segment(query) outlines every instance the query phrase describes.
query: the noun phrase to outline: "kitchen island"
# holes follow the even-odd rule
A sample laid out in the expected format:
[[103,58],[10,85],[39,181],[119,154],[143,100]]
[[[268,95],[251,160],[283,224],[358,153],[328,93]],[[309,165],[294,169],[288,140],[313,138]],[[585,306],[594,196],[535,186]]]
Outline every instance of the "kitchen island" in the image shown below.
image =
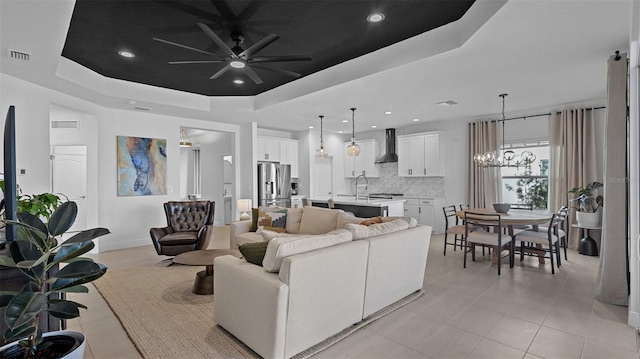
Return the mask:
[[[352,212],[355,216],[365,218],[377,216],[381,216],[385,217],[390,216],[404,216],[404,199],[361,199],[356,200],[355,196],[342,196],[333,199],[334,208],[341,209],[347,212]],[[315,199],[310,199],[312,206],[328,208],[328,202],[329,198],[319,198]]]

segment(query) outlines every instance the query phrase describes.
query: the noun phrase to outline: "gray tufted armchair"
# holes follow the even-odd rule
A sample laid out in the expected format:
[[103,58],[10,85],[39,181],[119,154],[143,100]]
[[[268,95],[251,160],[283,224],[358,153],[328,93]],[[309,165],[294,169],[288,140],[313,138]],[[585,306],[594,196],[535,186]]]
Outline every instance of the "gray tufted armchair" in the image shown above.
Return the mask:
[[215,207],[215,201],[170,201],[163,204],[167,221],[167,226],[162,228],[151,228],[150,233],[152,241],[156,250],[159,255],[163,255],[174,256],[185,252],[204,249],[208,246],[209,238],[212,229]]

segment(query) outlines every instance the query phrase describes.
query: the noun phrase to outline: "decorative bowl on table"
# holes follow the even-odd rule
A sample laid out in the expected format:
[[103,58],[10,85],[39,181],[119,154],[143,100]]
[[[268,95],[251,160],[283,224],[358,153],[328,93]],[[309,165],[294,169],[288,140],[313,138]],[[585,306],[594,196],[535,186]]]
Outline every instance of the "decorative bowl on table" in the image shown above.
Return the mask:
[[511,204],[509,203],[494,203],[493,206],[494,210],[498,213],[508,213],[509,209],[510,211]]

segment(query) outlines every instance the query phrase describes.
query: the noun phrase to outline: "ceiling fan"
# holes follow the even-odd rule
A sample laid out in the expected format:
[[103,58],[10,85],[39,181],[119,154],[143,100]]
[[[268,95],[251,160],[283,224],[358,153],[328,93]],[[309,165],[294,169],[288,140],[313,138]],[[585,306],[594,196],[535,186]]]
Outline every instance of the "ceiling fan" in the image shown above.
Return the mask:
[[224,67],[211,76],[210,79],[217,79],[232,68],[241,70],[257,84],[264,83],[258,75],[252,68],[256,68],[275,72],[294,77],[300,77],[299,73],[278,68],[263,65],[260,63],[294,61],[310,61],[312,56],[302,55],[272,56],[252,56],[278,39],[280,37],[273,33],[266,36],[246,49],[241,48],[240,45],[244,40],[243,34],[232,34],[232,40],[237,44],[231,49],[208,25],[201,23],[196,23],[207,36],[213,40],[224,53],[223,57],[217,54],[185,45],[157,38],[152,38],[160,42],[205,54],[215,57],[211,60],[200,60],[172,61],[168,63],[172,65],[185,64],[226,63]]

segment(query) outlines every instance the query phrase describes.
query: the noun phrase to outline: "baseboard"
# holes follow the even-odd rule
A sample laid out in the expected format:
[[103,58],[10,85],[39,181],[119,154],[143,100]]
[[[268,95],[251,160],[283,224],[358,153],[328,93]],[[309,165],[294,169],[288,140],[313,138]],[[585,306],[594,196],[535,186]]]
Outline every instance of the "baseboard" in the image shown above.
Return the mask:
[[98,252],[101,253],[107,251],[121,249],[136,247],[148,245],[151,245],[151,239],[140,239],[125,241],[111,241],[107,238],[103,239],[105,240],[100,240],[98,248]]
[[633,311],[629,311],[628,316],[628,325],[638,329],[640,328],[640,313]]

